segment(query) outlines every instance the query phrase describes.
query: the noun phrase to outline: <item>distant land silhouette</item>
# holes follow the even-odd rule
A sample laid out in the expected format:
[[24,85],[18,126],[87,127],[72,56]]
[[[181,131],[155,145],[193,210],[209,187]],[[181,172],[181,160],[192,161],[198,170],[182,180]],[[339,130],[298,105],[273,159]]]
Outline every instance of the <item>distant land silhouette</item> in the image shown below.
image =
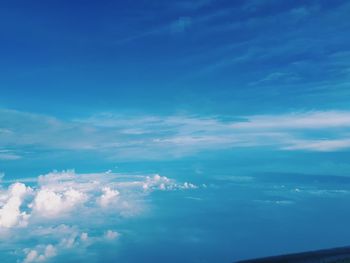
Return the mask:
[[298,253],[294,254],[290,254],[275,256],[268,257],[255,259],[238,261],[235,263],[266,263],[270,262],[275,263],[330,263],[350,263],[350,246],[344,247],[314,251]]

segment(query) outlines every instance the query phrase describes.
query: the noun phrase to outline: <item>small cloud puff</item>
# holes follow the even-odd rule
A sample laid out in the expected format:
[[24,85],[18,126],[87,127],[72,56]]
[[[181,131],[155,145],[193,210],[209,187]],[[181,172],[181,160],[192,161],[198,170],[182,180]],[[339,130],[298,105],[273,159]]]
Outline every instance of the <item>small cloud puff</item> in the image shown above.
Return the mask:
[[115,240],[120,234],[118,232],[110,230],[108,230],[105,234],[105,238],[108,240]]
[[87,241],[89,237],[88,238],[88,233],[84,232],[80,235],[80,239],[83,241]]
[[[83,232],[79,235],[76,229],[61,225],[61,226],[51,229],[55,233],[62,238],[55,244],[40,244],[33,248],[25,248],[23,251],[25,256],[23,262],[23,263],[38,262],[44,262],[56,256],[61,252],[72,252],[72,249],[76,249],[81,251],[85,251],[81,249],[83,249],[94,243],[98,243],[111,242],[116,240],[120,235],[120,233],[116,231],[110,230],[105,231],[102,235],[96,236],[90,238],[87,232]],[[62,235],[62,229],[64,233]]]
[[26,256],[23,262],[25,263],[38,262],[43,262],[50,258],[54,257],[57,253],[56,248],[52,245],[50,244],[45,247],[43,252],[41,254],[38,250],[29,250],[27,249],[25,250]]
[[101,196],[98,200],[98,204],[99,203],[101,207],[106,207],[110,204],[116,200],[119,194],[120,193],[116,190],[112,190],[112,189],[108,187],[104,187],[102,190],[103,194]]
[[145,181],[142,186],[143,189],[147,191],[148,190],[169,190],[188,189],[194,189],[198,187],[190,183],[186,182],[182,184],[175,183],[174,181],[164,176],[161,176],[157,174],[151,177],[147,176]]

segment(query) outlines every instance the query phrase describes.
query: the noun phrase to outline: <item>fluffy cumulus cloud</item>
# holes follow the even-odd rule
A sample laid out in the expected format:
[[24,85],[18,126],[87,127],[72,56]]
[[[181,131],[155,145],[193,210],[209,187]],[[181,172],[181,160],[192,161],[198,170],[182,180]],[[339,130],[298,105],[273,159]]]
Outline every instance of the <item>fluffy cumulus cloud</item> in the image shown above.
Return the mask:
[[[17,256],[24,262],[43,262],[70,251],[82,251],[94,243],[115,242],[122,234],[116,229],[110,227],[116,227],[118,220],[125,220],[138,215],[144,211],[146,205],[145,198],[154,191],[162,191],[195,189],[196,186],[188,182],[178,183],[171,179],[157,174],[153,175],[135,175],[115,174],[110,172],[90,174],[78,174],[73,171],[64,171],[62,172],[54,172],[27,180],[31,187],[19,182],[8,184],[6,180],[2,180],[2,190],[0,190],[0,239],[7,239],[11,236],[16,244],[15,248]],[[29,247],[26,242],[27,239],[41,240],[41,243],[36,243]],[[18,251],[21,246],[22,250]]]
[[103,207],[107,207],[110,203],[116,200],[119,194],[120,193],[116,190],[112,190],[112,189],[108,187],[104,187],[102,190],[103,194],[101,196],[98,200],[99,204]]
[[74,189],[70,189],[63,191],[58,191],[46,189],[39,190],[31,206],[34,212],[35,212],[42,216],[51,217],[59,216],[68,212],[75,208],[78,205],[85,202],[86,198],[85,194]]
[[165,190],[184,189],[193,189],[198,187],[190,183],[186,182],[182,184],[175,184],[168,178],[157,174],[152,177],[148,176],[147,176],[142,186],[144,190],[152,190],[156,189]]
[[10,228],[16,226],[26,226],[29,216],[26,212],[19,210],[22,204],[25,196],[32,190],[21,183],[14,183],[9,187],[7,191],[1,193],[1,198],[3,202],[0,211],[0,227],[6,228]]
[[36,262],[41,262],[45,261],[50,258],[55,256],[57,252],[56,253],[56,249],[53,245],[49,244],[50,245],[45,246],[42,253],[41,253],[37,250],[39,249],[25,250],[26,254],[26,256],[23,262],[25,263]]

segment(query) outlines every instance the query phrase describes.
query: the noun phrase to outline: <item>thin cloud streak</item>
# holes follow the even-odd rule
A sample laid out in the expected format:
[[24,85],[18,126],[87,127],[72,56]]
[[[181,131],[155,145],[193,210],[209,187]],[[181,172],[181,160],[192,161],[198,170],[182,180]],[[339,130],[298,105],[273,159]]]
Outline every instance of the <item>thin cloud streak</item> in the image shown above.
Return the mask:
[[[350,148],[347,141],[350,130],[350,111],[328,111],[298,112],[274,115],[235,116],[236,120],[230,121],[221,120],[219,116],[204,116],[184,115],[162,116],[129,116],[110,113],[97,114],[85,119],[65,120],[60,120],[51,116],[38,115],[10,110],[0,110],[0,119],[5,129],[12,132],[0,135],[1,140],[0,147],[4,149],[9,148],[20,151],[24,148],[29,148],[34,153],[41,150],[88,151],[118,159],[153,159],[178,158],[193,155],[199,152],[211,150],[231,150],[238,147],[268,147],[278,150],[290,150],[331,151],[344,150]],[[20,157],[10,152],[0,152],[5,155],[3,159],[15,159]]]

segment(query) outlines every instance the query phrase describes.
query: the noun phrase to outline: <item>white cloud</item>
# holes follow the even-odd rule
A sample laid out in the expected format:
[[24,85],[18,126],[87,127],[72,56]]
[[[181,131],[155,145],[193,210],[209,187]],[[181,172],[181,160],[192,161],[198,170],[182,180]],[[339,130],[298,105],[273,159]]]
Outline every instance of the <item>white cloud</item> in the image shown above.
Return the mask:
[[83,241],[87,241],[89,237],[88,238],[88,233],[84,232],[80,235],[80,239]]
[[63,192],[59,191],[55,192],[55,191],[44,188],[39,190],[31,206],[32,206],[33,212],[37,213],[41,216],[49,217],[53,217],[63,215],[73,209],[78,205],[84,203],[87,199],[85,194],[74,189],[70,189]]
[[274,115],[265,115],[247,116],[245,122],[240,122],[232,124],[232,127],[239,129],[273,129],[277,130],[286,129],[311,129],[315,130],[318,129],[341,128],[350,128],[350,112],[334,111],[316,111],[314,112],[306,112],[286,114]]
[[56,256],[57,252],[56,249],[53,245],[49,244],[44,248],[42,253],[39,253],[38,250],[26,250],[26,256],[23,262],[25,263],[38,262],[43,262],[55,256]]
[[189,182],[180,183],[159,174],[151,175],[136,175],[116,174],[109,171],[104,173],[78,174],[71,170],[60,172],[55,171],[31,180],[31,188],[22,183],[18,182],[12,184],[6,189],[0,191],[0,241],[10,237],[17,246],[22,246],[27,238],[34,240],[46,240],[44,244],[37,244],[31,248],[23,247],[23,262],[41,262],[46,261],[69,250],[83,252],[92,244],[98,242],[111,242],[119,237],[121,233],[110,229],[110,225],[115,223],[115,220],[126,220],[130,217],[139,215],[146,206],[145,198],[154,191],[167,191],[197,188]]
[[[23,157],[18,154],[10,150],[6,149],[0,149],[0,160],[17,160],[22,158]],[[1,128],[0,130],[0,138],[1,138]],[[2,133],[6,135],[8,133]]]
[[119,192],[111,189],[112,188],[106,187],[105,186],[102,190],[103,194],[101,196],[98,200],[98,202],[102,207],[106,207],[114,201],[116,200],[119,194]]
[[290,150],[302,150],[317,151],[321,151],[326,152],[345,149],[350,148],[350,139],[346,139],[330,140],[325,139],[321,140],[312,140],[308,141],[304,140],[296,141],[292,145],[285,148],[285,149]]
[[9,228],[16,226],[26,226],[29,215],[25,212],[20,212],[20,206],[22,205],[24,197],[32,190],[21,183],[15,183],[10,186],[8,190],[5,194],[5,200],[0,209],[0,227]]
[[143,182],[142,187],[145,191],[158,190],[169,190],[188,189],[194,189],[198,187],[190,183],[186,182],[182,184],[179,184],[168,178],[167,177],[156,174],[157,175],[151,176],[153,177],[147,176],[145,181]]
[[20,155],[18,155],[10,153],[0,153],[0,160],[18,160],[22,158]]
[[105,238],[108,240],[113,240],[117,238],[120,234],[118,232],[110,230],[108,230],[105,234]]
[[[223,120],[218,116],[211,116],[203,117],[187,115],[163,116],[129,116],[106,113],[94,115],[88,118],[78,120],[62,121],[52,117],[12,111],[0,110],[0,119],[6,117],[12,120],[4,127],[12,133],[0,133],[0,147],[4,148],[11,145],[15,152],[29,146],[34,154],[42,149],[53,150],[57,151],[62,150],[73,152],[78,151],[89,151],[107,158],[130,159],[153,159],[176,158],[195,154],[202,151],[211,150],[231,149],[237,147],[271,147],[282,150],[306,150],[294,144],[298,141],[306,142],[307,150],[319,151],[323,148],[311,145],[316,141],[323,140],[344,141],[350,132],[350,111],[324,111],[296,112],[274,115],[233,116],[232,120]],[[347,144],[333,143],[333,147],[328,148],[333,151],[350,148]]]
[[[84,232],[79,234],[75,229],[70,228],[66,226],[61,226],[48,231],[53,231],[59,233],[58,239],[63,235],[63,237],[54,244],[39,244],[32,248],[27,248],[23,249],[25,257],[24,258],[23,263],[38,262],[45,262],[56,256],[60,254],[75,251],[73,250],[80,251],[85,255],[87,254],[84,248],[87,249],[92,243],[96,243],[113,242],[120,237],[121,233],[109,229],[99,236],[89,237],[88,233]],[[61,229],[65,233],[60,233]]]
[[73,234],[70,236],[62,239],[59,244],[61,248],[62,247],[68,249],[73,248],[76,244],[76,238],[77,238],[75,234]]

